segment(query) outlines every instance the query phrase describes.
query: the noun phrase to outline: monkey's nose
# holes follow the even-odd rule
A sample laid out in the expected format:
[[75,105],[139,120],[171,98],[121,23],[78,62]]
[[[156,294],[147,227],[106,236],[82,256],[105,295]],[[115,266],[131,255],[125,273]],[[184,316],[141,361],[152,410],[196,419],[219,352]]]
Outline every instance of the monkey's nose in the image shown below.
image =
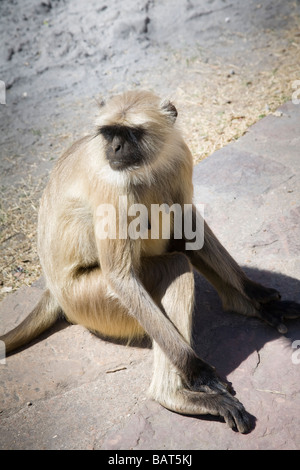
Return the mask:
[[112,147],[115,153],[119,152],[121,150],[122,146],[122,142],[120,138],[118,137],[114,137],[112,144]]

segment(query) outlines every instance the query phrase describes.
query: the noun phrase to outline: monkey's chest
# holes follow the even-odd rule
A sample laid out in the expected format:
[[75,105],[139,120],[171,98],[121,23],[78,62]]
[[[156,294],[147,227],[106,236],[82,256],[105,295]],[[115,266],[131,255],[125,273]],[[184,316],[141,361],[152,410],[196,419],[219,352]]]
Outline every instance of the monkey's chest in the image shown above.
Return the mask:
[[170,206],[166,204],[161,205],[157,204],[153,204],[147,214],[147,219],[144,223],[145,229],[141,238],[141,249],[144,256],[152,256],[159,255],[167,251],[167,248],[170,240],[173,236],[174,226],[174,212],[170,210]]
[[160,255],[166,252],[169,244],[174,235],[174,231],[175,227],[180,227],[182,222],[182,210],[180,204],[173,202],[177,199],[172,192],[171,188],[160,189],[156,193],[152,187],[149,193],[145,192],[142,197],[135,199],[134,203],[130,209],[130,212],[133,217],[130,222],[129,235],[136,239],[141,238],[141,246],[142,256],[153,256]]

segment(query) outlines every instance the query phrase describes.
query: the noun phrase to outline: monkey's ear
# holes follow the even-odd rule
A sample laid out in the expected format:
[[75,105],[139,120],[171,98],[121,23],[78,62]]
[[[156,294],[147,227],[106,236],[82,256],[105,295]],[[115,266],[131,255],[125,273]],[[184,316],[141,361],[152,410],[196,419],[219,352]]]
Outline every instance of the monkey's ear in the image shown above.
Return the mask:
[[163,101],[161,104],[161,109],[165,115],[169,118],[169,120],[173,123],[175,122],[178,114],[176,107],[168,100],[167,101]]
[[99,108],[100,108],[104,107],[106,103],[105,100],[99,97],[100,98],[95,98],[95,100]]

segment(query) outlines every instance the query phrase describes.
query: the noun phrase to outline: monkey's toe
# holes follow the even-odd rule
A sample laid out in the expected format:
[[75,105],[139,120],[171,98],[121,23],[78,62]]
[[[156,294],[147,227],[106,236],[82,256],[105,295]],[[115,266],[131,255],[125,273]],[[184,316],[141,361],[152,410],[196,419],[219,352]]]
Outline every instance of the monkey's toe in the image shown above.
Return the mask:
[[220,414],[224,419],[227,424],[231,429],[239,432],[245,434],[251,431],[252,427],[252,424],[250,416],[247,412],[242,404],[237,399],[233,397],[228,394],[227,396],[223,398],[221,406]]
[[273,301],[261,306],[259,313],[259,317],[267,323],[277,329],[279,333],[284,334],[288,331],[287,326],[283,323],[285,319],[293,319],[300,318],[300,304],[293,301]]
[[245,294],[251,299],[262,304],[265,304],[273,301],[277,301],[281,299],[280,293],[275,289],[266,287],[251,280],[247,279],[244,284]]

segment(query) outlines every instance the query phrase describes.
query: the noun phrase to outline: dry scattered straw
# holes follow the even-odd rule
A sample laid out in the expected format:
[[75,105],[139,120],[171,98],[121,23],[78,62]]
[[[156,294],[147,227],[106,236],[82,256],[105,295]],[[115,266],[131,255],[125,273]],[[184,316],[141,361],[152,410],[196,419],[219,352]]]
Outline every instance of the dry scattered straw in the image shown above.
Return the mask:
[[0,299],[5,297],[6,294],[17,289],[22,285],[29,285],[40,276],[41,270],[37,254],[36,239],[37,207],[44,185],[43,177],[38,181],[32,181],[30,177],[27,181],[22,183],[16,188],[11,188],[1,191],[1,200],[3,201],[0,206],[1,250],[1,256],[0,263],[1,267],[0,282]]
[[[290,38],[287,46],[276,51],[272,51],[272,60],[267,64],[263,64],[259,67],[240,67],[236,64],[225,64],[221,62],[213,65],[204,64],[196,60],[192,67],[193,72],[191,81],[188,79],[178,91],[176,99],[181,111],[181,121],[187,142],[193,153],[195,163],[210,155],[216,150],[239,138],[246,132],[248,128],[260,119],[274,112],[280,119],[280,113],[275,112],[280,105],[290,99],[294,91],[293,84],[296,80],[300,80],[300,33],[298,28],[290,33]],[[197,67],[200,79],[196,79]]]
[[[300,79],[300,43],[299,27],[287,33],[286,46],[278,50],[272,49],[272,61],[257,67],[248,66],[240,67],[235,64],[227,64],[223,62],[212,64],[203,63],[198,56],[187,61],[184,75],[176,94],[176,102],[180,110],[181,123],[188,143],[194,155],[195,162],[199,161],[230,142],[242,136],[250,126],[261,118],[275,111],[279,105],[290,99],[293,92],[292,85],[294,81]],[[36,246],[36,230],[38,202],[47,179],[46,177],[39,180],[29,178],[16,188],[7,189],[1,194],[2,205],[0,206],[1,248],[0,264],[1,268],[0,289],[0,300],[6,296],[8,292],[14,291],[22,285],[29,285],[41,275]],[[61,140],[60,150],[70,143],[70,138]],[[175,55],[173,60],[178,61],[183,60]]]

